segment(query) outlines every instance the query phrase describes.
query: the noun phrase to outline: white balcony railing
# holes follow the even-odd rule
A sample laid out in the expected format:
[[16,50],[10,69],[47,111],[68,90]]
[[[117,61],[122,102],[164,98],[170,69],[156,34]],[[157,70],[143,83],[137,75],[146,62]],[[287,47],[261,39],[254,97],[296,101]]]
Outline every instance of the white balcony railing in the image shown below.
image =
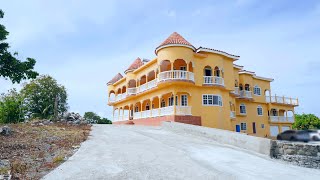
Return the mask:
[[150,117],[155,117],[159,116],[159,109],[152,109],[152,116]]
[[282,96],[284,97],[278,96],[266,96],[266,102],[271,103],[287,104],[290,105],[298,105],[298,99],[286,97]]
[[224,85],[224,79],[222,77],[212,76],[204,76],[204,79],[203,84],[207,84],[211,85],[215,84],[216,85]]
[[232,91],[233,94],[238,95],[239,95],[239,87],[234,87],[234,91]]
[[251,91],[241,90],[240,93],[240,97],[245,98],[252,98],[252,92]]
[[176,114],[179,115],[191,115],[191,106],[176,106]]
[[235,117],[236,119],[236,112],[234,111],[230,111],[230,118],[234,119]]
[[137,93],[137,88],[135,87],[133,88],[128,88],[128,95],[133,95]]
[[167,106],[169,107],[164,107],[160,108],[160,116],[169,115],[173,115],[174,113],[174,107],[172,106]]
[[140,119],[141,117],[141,112],[134,112],[133,115],[133,119]]
[[179,70],[174,70],[170,71],[167,71],[159,73],[159,81],[174,80],[189,80],[194,81],[194,74],[191,72]]
[[294,117],[290,117],[280,116],[269,116],[270,121],[273,122],[288,122],[293,123],[294,121]]
[[112,103],[116,101],[116,97],[114,96],[110,96],[109,99],[109,103]]
[[143,92],[147,90],[147,83],[144,84],[139,86],[138,89],[138,93],[139,93]]

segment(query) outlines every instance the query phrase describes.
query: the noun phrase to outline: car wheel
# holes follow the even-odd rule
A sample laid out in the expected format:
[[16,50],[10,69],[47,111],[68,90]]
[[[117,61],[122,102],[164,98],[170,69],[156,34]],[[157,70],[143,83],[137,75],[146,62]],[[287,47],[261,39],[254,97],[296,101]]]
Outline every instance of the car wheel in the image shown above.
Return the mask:
[[320,141],[319,137],[315,136],[313,136],[312,139],[314,141]]

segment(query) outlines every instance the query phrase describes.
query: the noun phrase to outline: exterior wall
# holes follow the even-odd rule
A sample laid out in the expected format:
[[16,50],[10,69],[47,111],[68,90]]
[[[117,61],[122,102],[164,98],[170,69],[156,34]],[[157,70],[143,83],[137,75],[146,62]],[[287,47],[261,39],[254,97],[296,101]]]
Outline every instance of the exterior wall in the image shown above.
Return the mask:
[[[279,104],[267,103],[265,93],[268,89],[271,94],[270,81],[257,78],[252,74],[248,73],[239,73],[239,68],[235,68],[233,64],[233,60],[225,56],[212,53],[195,53],[192,49],[184,47],[167,47],[158,51],[157,57],[133,72],[128,72],[124,78],[113,85],[108,85],[108,92],[113,90],[117,93],[117,89],[127,85],[131,79],[135,79],[139,87],[139,79],[153,70],[161,74],[160,69],[163,60],[169,60],[171,68],[167,70],[175,69],[180,70],[179,66],[187,64],[187,71],[191,70],[194,74],[194,82],[187,80],[175,81],[177,80],[170,80],[158,83],[157,87],[135,95],[127,96],[125,100],[113,103],[112,106],[116,109],[122,108],[128,110],[134,109],[135,105],[139,107],[139,111],[146,111],[146,104],[148,103],[150,107],[154,104],[154,108],[159,108],[163,98],[167,107],[172,94],[178,95],[178,107],[181,102],[181,94],[186,94],[188,98],[188,106],[191,106],[191,115],[201,117],[201,125],[203,126],[228,130],[235,131],[238,124],[247,123],[247,130],[241,132],[255,136],[266,137],[270,137],[270,126],[279,126],[280,131],[284,128],[291,128],[292,123],[270,122],[269,113],[272,108],[279,110],[290,111],[294,111],[294,106]],[[211,85],[213,86],[204,85],[204,68],[210,65],[213,75],[215,67],[219,67],[221,77],[223,77],[224,85]],[[249,84],[252,92],[252,98],[247,98],[243,99],[231,94],[231,91],[235,90],[235,81],[238,80],[238,85],[242,84],[245,90],[245,84]],[[202,97],[203,94],[209,94],[220,95],[223,101],[222,106],[203,106]],[[240,115],[240,111],[239,107],[242,103],[246,105],[246,115]],[[261,88],[261,95],[254,95],[253,92],[256,85]],[[263,115],[258,117],[257,110],[259,104],[263,109]],[[230,111],[236,111],[236,118],[230,118]],[[256,133],[253,133],[253,123],[255,123]],[[142,122],[148,124],[148,122],[134,120],[138,124]],[[179,63],[175,60],[185,60]],[[164,118],[159,116],[158,120]],[[159,77],[158,73],[155,78]]]

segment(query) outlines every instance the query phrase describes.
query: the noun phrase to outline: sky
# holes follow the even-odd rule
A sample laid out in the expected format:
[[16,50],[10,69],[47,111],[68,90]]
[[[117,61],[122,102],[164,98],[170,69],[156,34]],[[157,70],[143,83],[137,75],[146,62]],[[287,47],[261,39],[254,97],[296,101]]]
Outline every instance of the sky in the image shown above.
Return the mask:
[[[122,72],[138,57],[150,59],[155,58],[154,49],[173,32],[177,32],[196,47],[200,46],[222,50],[232,54],[240,55],[242,57],[235,63],[244,66],[246,70],[254,71],[259,76],[275,78],[271,85],[273,94],[299,98],[300,107],[296,108],[296,113],[313,113],[320,116],[319,102],[320,76],[320,60],[318,56],[320,52],[320,1],[316,0],[301,1],[283,0],[271,0],[267,1],[255,0],[204,0],[200,2],[188,0],[127,0],[57,0],[53,1],[33,0],[24,1],[18,0],[0,0],[0,7],[5,13],[4,19],[0,20],[0,24],[4,24],[10,33],[7,42],[10,42],[12,52],[18,51],[21,59],[31,57],[37,60],[35,70],[41,74],[47,74],[52,76],[61,84],[67,88],[70,111],[78,112],[82,114],[87,111],[97,112],[101,116],[111,118],[112,114],[112,108],[107,106],[107,82],[118,72]],[[14,87],[18,89],[22,86],[0,78],[0,94]]]

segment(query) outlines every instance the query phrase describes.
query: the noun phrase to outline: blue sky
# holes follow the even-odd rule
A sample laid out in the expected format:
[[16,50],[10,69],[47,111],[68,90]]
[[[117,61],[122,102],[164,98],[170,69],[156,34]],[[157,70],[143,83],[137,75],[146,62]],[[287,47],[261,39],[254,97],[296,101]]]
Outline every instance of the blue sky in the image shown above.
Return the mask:
[[[82,113],[86,111],[94,111],[103,116],[111,118],[111,108],[107,106],[107,88],[106,83],[118,72],[122,72],[138,57],[151,59],[155,57],[154,49],[173,32],[177,31],[196,47],[202,46],[221,50],[241,56],[237,64],[244,65],[246,70],[255,71],[257,75],[276,79],[272,84],[272,94],[299,97],[300,106],[295,110],[299,113],[314,113],[320,117],[320,108],[318,108],[320,83],[320,60],[318,56],[320,49],[320,1],[314,0],[303,1],[277,0],[261,1],[257,0],[203,1],[177,1],[161,0],[157,1],[139,0],[134,1],[102,0],[57,0],[53,1],[33,0],[24,1],[12,0],[0,2],[0,6],[5,13],[5,18],[1,21],[10,33],[8,41],[11,45],[12,51],[18,51],[21,58],[32,57],[38,61],[35,68],[39,73],[51,75],[67,88],[69,96],[69,102],[70,110]],[[14,87],[20,88],[20,85],[13,85],[8,81],[0,78],[0,93]]]

